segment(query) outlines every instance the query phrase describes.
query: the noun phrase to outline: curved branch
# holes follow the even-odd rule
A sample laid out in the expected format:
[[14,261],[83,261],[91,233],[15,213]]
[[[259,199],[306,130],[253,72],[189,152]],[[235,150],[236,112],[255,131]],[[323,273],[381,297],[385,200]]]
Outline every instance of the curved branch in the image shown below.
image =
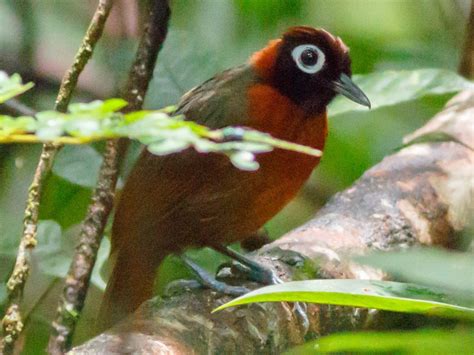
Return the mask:
[[[283,279],[292,279],[295,271],[289,264],[302,257],[320,262],[315,278],[336,278],[383,279],[388,278],[382,272],[355,264],[348,259],[348,254],[410,247],[418,245],[435,245],[453,248],[457,243],[456,232],[463,229],[474,210],[474,193],[472,165],[474,161],[474,151],[456,142],[412,144],[387,158],[370,169],[351,187],[335,196],[306,224],[259,250],[254,256],[268,266],[275,268]],[[126,352],[187,354],[188,353],[243,353],[248,354],[279,353],[292,345],[303,342],[303,335],[288,305],[271,303],[248,305],[211,314],[210,311],[230,298],[208,290],[185,290],[176,288],[173,297],[156,298],[144,303],[136,313],[107,332],[72,350],[72,354],[108,353],[117,354]],[[361,309],[311,304],[307,307],[311,325],[309,334],[314,337],[337,331],[375,327],[378,315]],[[441,130],[468,144],[474,135],[471,119],[474,114],[474,92],[462,92],[424,127],[410,137]],[[227,277],[232,283],[252,287],[256,285],[240,279],[236,273]]]

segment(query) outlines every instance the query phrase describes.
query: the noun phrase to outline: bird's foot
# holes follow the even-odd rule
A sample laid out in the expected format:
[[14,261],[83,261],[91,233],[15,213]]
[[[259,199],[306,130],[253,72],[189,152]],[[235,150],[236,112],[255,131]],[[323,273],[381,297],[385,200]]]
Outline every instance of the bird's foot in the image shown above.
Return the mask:
[[[274,285],[283,283],[283,280],[277,275],[276,271],[251,259],[246,256],[235,251],[228,247],[223,246],[214,247],[219,252],[229,257],[238,262],[232,265],[246,275],[251,280],[263,284],[270,285]],[[306,304],[299,302],[295,302],[293,309],[302,327],[304,334],[308,332],[310,323],[306,311]]]
[[197,280],[185,280],[188,282],[185,286],[189,288],[192,287],[203,287],[211,289],[217,292],[232,296],[240,296],[244,294],[249,292],[250,290],[245,287],[241,286],[235,286],[229,285],[224,282],[219,281],[208,272],[201,267],[184,254],[183,253],[180,257],[183,262],[193,273],[196,276]]

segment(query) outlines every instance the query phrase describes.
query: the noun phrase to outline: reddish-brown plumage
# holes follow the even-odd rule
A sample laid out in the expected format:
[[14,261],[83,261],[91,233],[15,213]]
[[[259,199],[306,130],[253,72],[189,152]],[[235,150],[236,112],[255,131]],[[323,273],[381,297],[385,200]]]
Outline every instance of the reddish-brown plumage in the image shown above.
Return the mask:
[[[131,312],[143,301],[151,297],[155,270],[165,256],[192,247],[217,246],[243,240],[253,234],[288,203],[296,194],[319,162],[318,158],[279,149],[258,156],[260,169],[254,172],[242,171],[234,168],[226,157],[216,154],[203,154],[190,149],[184,152],[163,157],[155,156],[145,150],[128,178],[116,211],[112,234],[112,258],[116,262],[106,292],[100,316],[103,328]],[[247,126],[268,133],[275,137],[323,150],[327,132],[326,104],[337,94],[331,85],[342,75],[350,76],[350,62],[345,45],[337,38],[324,31],[306,27],[291,28],[281,39],[272,41],[262,50],[253,55],[248,64],[219,74],[183,96],[177,110],[187,118],[207,125],[212,128],[220,128],[229,125]],[[299,54],[308,48],[313,51],[305,56]]]
[[276,39],[269,42],[266,47],[261,50],[256,52],[251,56],[250,61],[251,65],[254,67],[260,77],[267,78],[272,76],[278,52],[278,48],[281,44],[281,39]]

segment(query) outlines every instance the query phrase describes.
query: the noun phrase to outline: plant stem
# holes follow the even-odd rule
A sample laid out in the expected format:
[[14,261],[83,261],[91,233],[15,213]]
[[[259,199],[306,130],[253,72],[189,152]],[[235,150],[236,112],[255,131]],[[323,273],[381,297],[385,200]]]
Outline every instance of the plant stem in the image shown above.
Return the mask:
[[471,1],[471,5],[469,18],[466,27],[465,42],[463,50],[461,54],[461,60],[459,66],[458,72],[465,77],[469,79],[474,79],[474,1]]
[[36,115],[36,111],[23,103],[16,99],[11,99],[7,101],[0,105],[0,111],[3,112],[3,111],[9,114],[17,116],[34,116]]
[[[2,324],[4,336],[0,348],[6,354],[13,353],[16,340],[24,327],[19,304],[22,298],[23,290],[31,267],[30,263],[31,253],[37,242],[36,238],[40,201],[44,183],[50,171],[55,157],[61,146],[49,143],[44,145],[34,176],[33,181],[29,189],[24,217],[24,227],[15,264],[14,269],[7,283],[7,288],[9,303]],[[79,77],[89,59],[91,58],[95,45],[101,36],[112,5],[113,0],[100,0],[97,8],[70,70],[64,76],[55,104],[55,109],[62,112],[66,111]]]
[[[79,235],[79,243],[76,250],[66,278],[62,296],[59,303],[57,316],[53,324],[53,331],[49,341],[48,349],[51,354],[60,354],[65,352],[70,346],[75,327],[84,304],[99,246],[103,236],[103,232],[113,205],[116,181],[118,177],[120,157],[126,148],[126,140],[111,140],[107,143],[104,155],[104,160],[100,169],[97,187],[96,187]],[[135,60],[130,71],[127,84],[123,90],[122,97],[128,101],[127,111],[137,110],[141,108],[153,73],[158,54],[166,37],[170,12],[168,0],[150,0],[143,34],[140,41]]]

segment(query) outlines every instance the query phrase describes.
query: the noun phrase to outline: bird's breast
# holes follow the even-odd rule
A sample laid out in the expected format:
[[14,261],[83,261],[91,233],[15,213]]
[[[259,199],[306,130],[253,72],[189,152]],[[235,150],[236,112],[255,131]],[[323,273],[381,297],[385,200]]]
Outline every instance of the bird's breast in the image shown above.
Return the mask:
[[[242,192],[250,197],[247,205],[249,210],[254,216],[256,224],[263,224],[271,218],[287,204],[296,195],[310,175],[312,171],[319,162],[319,158],[303,154],[280,149],[276,149],[271,152],[262,154],[257,157],[261,167],[257,172],[245,173],[248,178],[243,180]],[[274,137],[322,150],[324,146],[327,133],[327,118],[325,112],[317,116],[310,116],[289,99],[270,86],[262,84],[252,85],[248,92],[248,119],[247,126],[270,134]]]
[[[277,138],[323,150],[327,133],[327,116],[326,112],[316,115],[309,114],[291,100],[269,85],[259,84],[252,86],[248,91],[248,114],[249,120],[247,125],[252,128],[269,134]],[[290,178],[295,184],[304,182],[309,174],[319,161],[317,158],[299,153],[277,149],[275,151],[262,156],[262,165],[264,169],[271,170],[267,174],[275,173],[282,178]]]

